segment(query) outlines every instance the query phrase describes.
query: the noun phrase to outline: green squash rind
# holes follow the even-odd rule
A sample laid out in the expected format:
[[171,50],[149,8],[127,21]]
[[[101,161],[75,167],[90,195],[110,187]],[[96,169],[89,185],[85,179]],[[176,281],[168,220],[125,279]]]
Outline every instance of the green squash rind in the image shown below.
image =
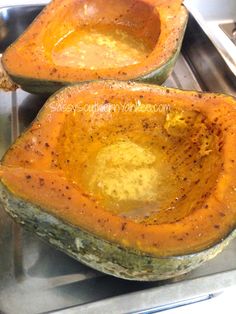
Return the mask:
[[148,256],[137,251],[128,249],[102,239],[75,226],[69,224],[49,214],[42,208],[17,197],[0,181],[0,198],[6,211],[19,223],[23,225],[26,229],[35,233],[41,238],[67,254],[88,266],[107,274],[130,280],[149,281],[162,280],[179,276],[186,273],[199,266],[206,261],[211,259],[223,250],[236,235],[236,230],[232,231],[224,240],[205,250],[195,253],[181,256],[163,257]]

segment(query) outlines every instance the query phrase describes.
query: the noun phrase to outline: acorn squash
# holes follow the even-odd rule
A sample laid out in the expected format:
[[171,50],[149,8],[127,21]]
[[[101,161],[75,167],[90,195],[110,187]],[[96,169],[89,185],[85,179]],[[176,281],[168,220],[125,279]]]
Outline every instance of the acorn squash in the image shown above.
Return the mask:
[[42,12],[17,41],[9,47],[4,54],[2,62],[5,70],[13,81],[26,91],[34,93],[52,93],[63,86],[74,83],[102,79],[134,80],[158,83],[164,82],[174,65],[180,50],[188,15],[186,10],[181,4],[182,0],[94,0],[90,1],[86,0],[81,1],[75,0],[53,0]]
[[150,85],[117,81],[100,81],[66,87],[48,99],[45,105],[29,129],[20,136],[4,156],[0,170],[0,198],[8,213],[20,223],[63,251],[89,266],[109,274],[128,279],[143,280],[153,280],[170,278],[187,272],[219,253],[235,235],[236,217],[236,100],[229,96],[177,90]]

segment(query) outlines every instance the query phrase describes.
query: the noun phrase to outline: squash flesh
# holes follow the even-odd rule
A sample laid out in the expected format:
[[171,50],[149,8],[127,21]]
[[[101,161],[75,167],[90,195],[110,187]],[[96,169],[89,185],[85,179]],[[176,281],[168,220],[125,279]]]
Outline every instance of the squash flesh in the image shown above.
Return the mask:
[[[156,112],[143,112],[148,106],[143,102],[126,104],[125,109],[119,101],[115,103],[108,103],[97,105],[96,111],[86,113],[76,112],[67,116],[62,127],[55,153],[59,157],[54,159],[53,165],[63,170],[69,179],[75,182],[93,195],[103,207],[108,208],[113,212],[143,223],[170,223],[180,219],[189,214],[202,203],[205,194],[209,193],[214,185],[220,168],[220,158],[218,150],[219,136],[215,134],[219,131],[213,130],[205,117],[199,113],[192,111],[180,112],[169,109],[170,105],[156,104]],[[108,112],[113,107],[120,110],[113,113]],[[179,121],[186,124],[180,129]],[[182,120],[175,120],[181,114]],[[132,109],[131,113],[122,110]],[[204,183],[204,191],[201,190]],[[149,103],[150,108],[154,107]],[[171,116],[171,120],[166,119]]]
[[[235,152],[231,145],[236,143],[235,128],[232,123],[234,116],[231,105],[232,98],[224,96],[204,95],[200,98],[198,93],[171,90],[167,92],[164,88],[144,86],[139,90],[139,85],[121,83],[117,84],[100,82],[81,86],[72,87],[52,97],[29,131],[20,138],[4,158],[3,165],[2,181],[14,194],[37,204],[53,215],[73,225],[77,226],[109,241],[114,242],[127,248],[132,248],[154,256],[168,256],[192,253],[210,246],[224,238],[235,226],[235,190],[234,180],[231,174],[235,172]],[[175,113],[176,108],[188,113],[193,110],[199,112],[210,120],[202,125],[211,126],[216,132],[214,138],[220,153],[220,157],[216,151],[205,156],[200,155],[212,165],[205,177],[210,185],[202,185],[199,191],[205,196],[195,209],[187,213],[184,208],[184,218],[175,217],[175,223],[172,222],[174,215],[168,217],[163,214],[159,216],[159,225],[151,215],[150,221],[140,222],[119,213],[115,214],[102,203],[81,186],[79,180],[74,180],[68,177],[68,166],[65,170],[61,166],[63,162],[58,155],[66,153],[60,147],[59,138],[63,138],[62,132],[64,124],[72,121],[76,114],[72,109],[92,102],[97,104],[104,105],[104,95],[110,100],[115,99],[141,100],[145,103],[169,104]],[[85,118],[90,118],[87,112],[81,120],[74,120],[80,123],[80,129],[86,134],[88,124]],[[91,117],[97,119],[95,126],[102,126],[104,122],[97,114]],[[165,126],[173,133],[173,125],[164,113],[164,118],[170,122]],[[191,192],[186,206],[195,201],[196,197],[191,200]],[[48,132],[48,126],[52,122],[54,126],[53,131]],[[194,161],[189,157],[190,164],[194,167]],[[202,179],[203,172],[199,172],[198,178]],[[218,138],[219,134],[218,127],[222,133],[222,137]],[[194,104],[189,111],[189,102]],[[115,117],[113,113],[109,113],[108,117]],[[74,127],[75,137],[79,134]],[[214,183],[209,181],[212,174]],[[104,118],[104,111],[99,114]],[[224,128],[220,127],[224,120]],[[180,154],[183,158],[183,153],[179,149]],[[73,154],[73,148],[68,150]],[[77,168],[73,167],[75,174]],[[183,124],[178,124],[179,129]],[[209,106],[205,106],[205,100]],[[161,223],[163,216],[165,221]],[[181,97],[184,92],[185,98]],[[64,148],[69,147],[66,143]],[[174,156],[179,160],[178,155]],[[110,128],[108,133],[112,133]],[[77,151],[76,155],[80,156]]]
[[75,67],[79,69],[85,69],[98,70],[104,68],[117,68],[139,63],[149,56],[152,50],[150,46],[141,39],[137,38],[129,31],[121,28],[101,27],[91,27],[88,29],[83,28],[79,30],[71,31],[63,40],[59,40],[59,43],[54,46],[52,52],[52,59],[56,66],[64,66],[65,64],[70,67]]

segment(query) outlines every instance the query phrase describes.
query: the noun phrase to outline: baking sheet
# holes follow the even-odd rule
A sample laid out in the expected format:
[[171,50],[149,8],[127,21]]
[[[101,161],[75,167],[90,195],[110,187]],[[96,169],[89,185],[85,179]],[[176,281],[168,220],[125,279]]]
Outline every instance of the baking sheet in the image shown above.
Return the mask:
[[[154,283],[131,282],[105,275],[95,271],[83,265],[51,247],[17,225],[5,214],[4,210],[0,207],[0,252],[1,256],[0,269],[0,312],[9,314],[40,313],[55,311],[62,313],[124,313],[145,311],[149,312],[206,299],[228,286],[236,284],[236,241],[232,242],[230,246],[219,256],[190,273],[180,278]],[[234,81],[222,62],[217,52],[192,19],[190,19],[185,38],[182,51],[172,74],[165,83],[166,86],[192,90],[207,90],[225,92],[233,94],[236,92]],[[29,124],[33,120],[45,101],[45,98],[19,91],[10,93],[0,92],[0,155],[2,156],[11,143]],[[32,19],[43,7],[34,5],[30,6],[12,8],[0,10],[0,15],[7,25],[12,28],[10,34],[16,34],[25,27],[25,21]],[[2,50],[10,41],[1,41]],[[209,57],[214,58],[214,62],[209,62]]]

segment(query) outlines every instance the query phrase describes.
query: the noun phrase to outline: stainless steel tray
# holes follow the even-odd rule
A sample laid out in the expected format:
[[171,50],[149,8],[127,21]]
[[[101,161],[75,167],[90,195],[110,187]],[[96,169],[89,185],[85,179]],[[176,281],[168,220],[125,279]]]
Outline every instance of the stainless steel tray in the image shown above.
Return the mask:
[[[236,240],[220,255],[188,275],[173,280],[149,283],[131,282],[98,273],[74,260],[37,239],[34,235],[30,234],[17,225],[5,214],[4,210],[0,208],[0,313],[19,314],[47,313],[54,311],[58,313],[149,313],[201,300],[207,299],[224,288],[236,284]],[[225,92],[236,95],[236,84],[233,76],[216,50],[191,17],[187,30],[182,51],[172,74],[164,85],[186,89],[209,90],[219,92]],[[19,90],[17,92],[9,93],[0,92],[0,156],[2,156],[11,143],[29,124],[34,118],[46,99],[42,98]],[[35,6],[29,6],[0,9],[0,33],[3,26],[6,33],[0,44],[0,53],[17,36],[21,33],[26,26],[42,8],[42,6]]]
[[201,26],[204,31],[208,36],[214,44],[232,72],[236,76],[236,0],[207,0],[183,0],[186,6]]

